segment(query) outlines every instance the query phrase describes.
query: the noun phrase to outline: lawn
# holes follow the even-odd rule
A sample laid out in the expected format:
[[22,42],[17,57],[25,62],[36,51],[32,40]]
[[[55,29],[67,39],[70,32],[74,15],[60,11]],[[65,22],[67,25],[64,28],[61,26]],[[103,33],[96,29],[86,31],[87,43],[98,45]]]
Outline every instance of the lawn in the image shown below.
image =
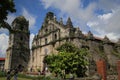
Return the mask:
[[[20,78],[17,79],[20,80],[32,80],[32,79]],[[6,78],[4,77],[0,77],[0,80],[6,80]],[[10,80],[15,80],[13,78]]]

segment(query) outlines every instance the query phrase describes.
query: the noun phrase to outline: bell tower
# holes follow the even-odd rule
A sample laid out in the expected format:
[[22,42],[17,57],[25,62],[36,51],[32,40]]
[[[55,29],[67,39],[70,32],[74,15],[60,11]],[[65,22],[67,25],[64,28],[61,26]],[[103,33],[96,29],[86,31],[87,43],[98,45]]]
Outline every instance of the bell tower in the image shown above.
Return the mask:
[[23,67],[27,68],[30,56],[29,40],[30,33],[29,28],[29,22],[22,16],[20,16],[16,18],[12,23],[12,30],[9,35],[9,45],[7,51],[6,49],[6,53],[5,68],[6,70],[13,69],[20,65],[25,66]]

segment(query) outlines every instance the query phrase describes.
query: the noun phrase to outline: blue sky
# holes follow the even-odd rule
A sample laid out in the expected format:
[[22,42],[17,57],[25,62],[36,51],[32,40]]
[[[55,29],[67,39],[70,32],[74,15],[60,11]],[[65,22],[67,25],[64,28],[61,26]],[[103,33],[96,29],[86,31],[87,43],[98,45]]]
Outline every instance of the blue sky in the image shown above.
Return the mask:
[[[26,19],[29,20],[29,26],[31,35],[30,36],[30,45],[35,34],[37,34],[44,20],[46,13],[50,11],[54,12],[54,13],[59,21],[62,16],[64,23],[66,23],[67,18],[70,17],[71,17],[73,24],[75,27],[79,27],[85,35],[89,30],[94,34],[94,35],[102,38],[106,35],[107,35],[109,39],[113,41],[117,41],[120,37],[120,14],[120,0],[23,0],[25,1],[18,0],[14,0],[15,4],[15,7],[17,11],[16,13],[11,13],[8,15],[8,19],[7,21],[10,25],[15,18],[16,17],[21,15],[25,16]],[[8,31],[5,29],[0,29],[0,56],[5,56],[5,52],[8,46],[8,37],[9,39]]]

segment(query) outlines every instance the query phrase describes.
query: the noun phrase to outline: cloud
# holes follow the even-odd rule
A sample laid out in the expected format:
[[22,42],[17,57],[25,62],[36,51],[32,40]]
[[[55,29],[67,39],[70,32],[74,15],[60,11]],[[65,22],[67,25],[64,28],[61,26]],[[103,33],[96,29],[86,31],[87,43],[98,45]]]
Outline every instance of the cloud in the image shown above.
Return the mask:
[[8,37],[9,39],[8,35],[4,34],[6,33],[1,33],[3,34],[0,34],[0,56],[5,56],[6,50],[8,47]]
[[105,21],[106,20],[110,19],[112,17],[112,13],[106,13],[108,14],[99,15],[98,18],[100,18],[100,19]]
[[99,24],[98,22],[89,22],[88,21],[87,26],[91,27],[95,26]]
[[98,7],[99,8],[104,10],[105,11],[109,11],[113,9],[114,9],[119,6],[120,2],[120,0],[99,0],[97,5]]
[[[22,12],[20,14],[24,16],[28,21],[29,19],[29,27],[32,28],[33,28],[36,22],[36,16],[30,13],[30,11],[29,13],[27,9],[23,7],[22,10]],[[11,24],[13,21],[13,20],[18,16],[14,14],[10,14],[7,16],[7,20],[6,20],[11,26]]]
[[[22,12],[20,14],[24,16],[28,21],[29,19],[29,24],[30,28],[34,26],[36,22],[36,16],[32,14],[29,12],[28,11],[26,8],[22,8]],[[10,14],[7,16],[7,20],[6,20],[10,25],[13,21],[13,20],[18,16],[14,14]]]
[[[120,21],[119,23],[120,19],[120,8],[119,3],[120,5],[120,0],[101,0],[89,2],[89,4],[87,6],[83,7],[84,3],[83,5],[82,0],[48,0],[50,1],[46,0],[41,0],[42,3],[45,8],[46,9],[47,9],[51,8],[56,9],[60,11],[59,14],[66,15],[70,16],[72,19],[73,23],[75,23],[75,26],[80,26],[80,29],[84,32],[88,30],[92,30],[94,35],[97,35],[101,37],[102,35],[102,37],[106,35],[112,40],[118,40],[116,39],[120,38],[120,30],[119,32],[120,28]],[[104,13],[94,12],[98,10],[102,10],[103,12]]]
[[[51,7],[57,9],[58,9],[62,12],[60,13],[66,14],[74,18],[78,19],[82,19],[86,21],[87,20],[92,17],[93,11],[95,9],[95,5],[96,4],[92,3],[89,5],[87,5],[89,6],[83,9],[82,6],[81,0],[48,0],[50,1],[46,0],[41,0],[41,1],[45,8],[47,8]],[[90,13],[87,13],[88,12]]]
[[0,35],[2,33],[9,34],[8,29],[2,28],[0,28]]
[[29,42],[30,46],[30,50],[32,46],[32,42],[35,35],[33,33],[31,34],[30,35],[30,44]]
[[13,21],[17,16],[14,14],[10,14],[7,16],[7,20],[6,20],[11,26],[11,24]]
[[95,22],[99,24],[95,25],[92,25],[88,24],[90,28],[94,29],[94,31],[98,32],[100,36],[101,35],[107,35],[111,40],[115,40],[115,41],[119,39],[120,37],[120,30],[119,32],[120,28],[120,21],[119,23],[120,19],[120,14],[119,16],[120,12],[120,5],[119,8],[114,9],[112,12],[113,13],[106,13],[102,15],[98,15],[98,17],[94,20],[91,22],[87,22],[92,24],[96,23]]
[[112,32],[107,34],[106,34],[110,39],[112,41],[117,42],[120,37],[120,35],[118,34],[116,34]]
[[27,11],[27,9],[23,8],[22,10],[22,14],[28,21],[29,19],[29,27],[32,28],[33,28],[36,22],[36,16]]

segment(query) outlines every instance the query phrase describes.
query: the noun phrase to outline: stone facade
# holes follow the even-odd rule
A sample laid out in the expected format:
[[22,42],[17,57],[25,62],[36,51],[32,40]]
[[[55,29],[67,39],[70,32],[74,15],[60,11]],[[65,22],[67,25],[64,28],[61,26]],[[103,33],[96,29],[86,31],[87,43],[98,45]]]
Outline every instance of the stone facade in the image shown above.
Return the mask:
[[81,30],[78,28],[73,27],[71,19],[69,17],[68,19],[66,23],[67,24],[63,24],[62,17],[59,22],[58,20],[57,22],[56,16],[55,18],[54,13],[50,12],[48,12],[45,18],[44,22],[41,27],[41,28],[38,33],[34,38],[32,44],[32,55],[30,64],[31,64],[30,68],[32,68],[35,72],[38,69],[42,71],[46,69],[47,67],[44,63],[43,61],[45,56],[50,54],[53,53],[57,53],[56,48],[62,44],[66,42],[71,42],[76,45],[76,46],[80,48],[84,47],[88,48],[90,53],[90,58],[89,56],[90,61],[96,61],[102,58],[102,59],[106,59],[105,60],[109,66],[114,65],[119,58],[120,60],[120,41],[117,42],[119,43],[114,43],[110,41],[107,37],[106,35],[103,39],[96,37],[89,31],[88,34],[83,34]]
[[10,69],[14,69],[15,68],[19,65],[21,65],[25,67],[27,67],[29,61],[30,55],[29,40],[30,31],[29,30],[29,22],[22,16],[20,16],[16,18],[12,23],[12,30],[9,35],[9,44],[8,48],[6,52],[5,68],[6,70]]

